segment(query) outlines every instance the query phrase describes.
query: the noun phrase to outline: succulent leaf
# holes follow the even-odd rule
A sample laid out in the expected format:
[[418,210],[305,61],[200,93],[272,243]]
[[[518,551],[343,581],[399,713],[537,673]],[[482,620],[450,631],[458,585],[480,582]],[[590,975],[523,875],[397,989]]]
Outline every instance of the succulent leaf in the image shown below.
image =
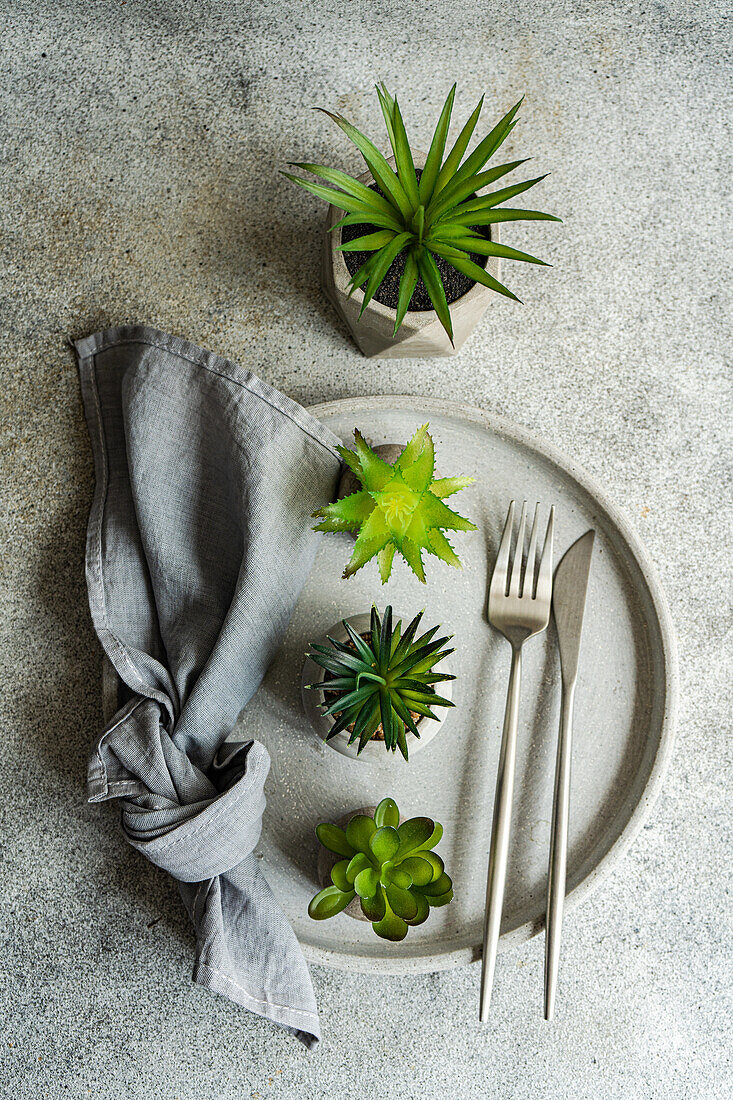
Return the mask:
[[452,887],[452,882],[449,876],[443,871],[435,881],[422,888],[422,892],[428,897],[438,897],[449,891]]
[[395,942],[400,941],[405,938],[408,928],[407,923],[392,910],[388,900],[385,900],[385,915],[380,921],[373,923],[372,927],[377,934],[382,938]]
[[360,535],[356,542],[352,557],[344,570],[343,577],[347,579],[380,553],[387,543],[388,537],[365,539]]
[[426,842],[418,846],[414,851],[422,855],[425,852],[434,848],[439,842],[443,834],[443,827],[439,822],[435,822],[433,832]]
[[448,539],[439,528],[432,528],[427,532],[426,539],[426,548],[428,552],[441,559],[447,564],[458,568],[462,567],[459,559]]
[[418,849],[417,854],[410,858],[418,859],[428,864],[431,873],[427,883],[417,885],[425,885],[436,881],[444,871],[444,865],[441,857],[432,851],[423,849]]
[[417,255],[418,269],[439,320],[449,338],[452,346],[454,346],[452,320],[439,270],[431,253],[426,246]]
[[430,249],[437,254],[449,260],[457,270],[478,282],[515,301],[520,301],[517,296],[481,267],[473,262],[468,256],[456,249],[446,245],[431,244]]
[[415,892],[414,896],[417,903],[417,911],[415,917],[406,922],[410,926],[417,926],[423,923],[429,916],[430,907],[427,898],[422,894]]
[[392,638],[393,634],[392,619],[392,608],[389,604],[385,610],[379,629],[379,641],[380,667],[385,667],[385,663],[391,654],[392,650]]
[[[457,181],[443,191],[433,210],[433,223],[437,231],[441,228],[443,216],[447,214],[449,219],[452,211],[466,212],[472,209],[480,209],[479,204],[486,202],[484,198],[472,201],[476,191],[491,184],[523,164],[527,160],[517,160],[474,175],[462,182]],[[508,198],[527,189],[545,176],[506,189],[511,192],[503,197]],[[498,198],[497,203],[503,200]],[[500,195],[501,191],[494,194]]]
[[[408,309],[419,277],[419,271],[414,252],[410,251],[407,255],[404,268],[400,281],[393,334],[396,336]],[[358,237],[357,242],[362,239]]]
[[353,882],[348,879],[346,873],[348,867],[350,863],[350,859],[343,859],[335,864],[331,870],[331,878],[334,885],[344,892],[349,892],[353,887]]
[[342,171],[310,163],[296,162],[290,165],[311,173],[340,188],[348,194],[368,205],[380,210],[389,217],[393,216],[393,210],[389,203],[376,191]]
[[496,209],[492,208],[484,212],[472,212],[461,214],[456,214],[453,220],[457,224],[467,226],[476,225],[480,226],[514,221],[531,220],[545,220],[561,222],[560,218],[539,211],[509,208]]
[[396,550],[396,544],[390,543],[381,548],[378,552],[377,556],[380,574],[380,578],[383,584],[389,579]]
[[373,819],[366,815],[355,815],[349,822],[346,829],[346,836],[347,840],[353,849],[368,856],[371,852],[370,843],[371,838],[376,831],[376,826]]
[[412,209],[420,208],[420,202],[417,178],[411,150],[397,101],[393,102],[393,123],[394,139],[392,143],[398,177],[404,189]]
[[387,878],[388,882],[403,890],[409,890],[413,884],[413,880],[408,870],[403,866],[394,866],[390,868],[388,872],[382,872],[387,874]]
[[[385,218],[377,203],[368,203],[356,198],[346,192],[308,181],[287,173],[283,173],[287,178],[303,187],[315,195],[350,213],[360,213],[367,214],[371,221],[373,213]],[[390,225],[395,225],[397,232],[400,228],[400,224],[390,215],[389,219]]]
[[[489,169],[483,168],[515,127],[521,100],[505,114],[467,157],[466,152],[482,108],[483,96],[446,156],[445,149],[456,89],[453,85],[442,108],[422,171],[417,172],[399,105],[383,85],[377,85],[377,93],[395,163],[394,170],[375,144],[342,116],[323,110],[358,148],[375,182],[371,187],[341,171],[306,162],[291,165],[326,182],[321,183],[284,173],[294,183],[346,213],[333,228],[364,225],[365,235],[339,245],[342,251],[372,251],[372,255],[351,278],[350,294],[367,284],[362,305],[362,312],[378,290],[397,255],[405,253],[404,270],[400,280],[394,330],[396,335],[403,321],[420,277],[439,319],[452,341],[452,326],[442,278],[429,247],[462,274],[514,300],[519,300],[499,284],[479,280],[469,254],[504,255],[497,252],[483,252],[473,233],[451,232],[504,221],[539,218],[561,220],[538,212],[503,211],[504,217],[495,217],[493,207],[541,182],[542,176],[506,187],[488,196],[476,196],[480,190],[525,163],[521,159]],[[454,253],[440,253],[432,246],[451,241]],[[517,252],[507,257],[532,263],[541,262]]]
[[426,206],[431,199],[442,163],[457,84],[454,84],[450,91],[442,109],[419,182],[419,201]]
[[367,234],[351,241],[345,242],[338,246],[338,250],[343,252],[356,251],[375,251],[380,249],[395,239],[396,234],[388,230],[381,230],[376,232]]
[[420,733],[410,711],[398,692],[391,692],[391,704],[406,727],[419,739]]
[[410,234],[403,233],[397,235],[387,244],[378,250],[374,263],[370,270],[367,285],[359,315],[361,316],[381,284],[387,271],[398,254],[410,239]]
[[442,165],[433,190],[433,195],[437,195],[454,177],[460,165],[474,131],[483,106],[484,96],[482,96],[472,114],[464,125],[448,155]]
[[465,248],[478,253],[489,256],[495,256],[537,264],[543,266],[550,266],[546,262],[513,248],[482,239],[469,237],[456,240],[455,244],[460,248]]
[[356,876],[354,880],[354,888],[357,894],[362,898],[370,898],[375,894],[379,886],[379,876],[377,872],[373,867],[369,866],[360,871]]
[[363,913],[368,919],[374,923],[380,922],[386,916],[386,902],[383,888],[379,885],[375,893],[369,897],[364,897],[360,899],[360,905]]
[[325,114],[333,120],[346,134],[361,152],[367,166],[378,185],[399,212],[405,217],[409,216],[411,210],[408,198],[396,174],[387,161],[372,142],[355,127],[340,115],[336,115],[324,109],[318,108]]
[[358,874],[366,868],[374,867],[369,857],[364,852],[357,852],[350,861],[345,871],[347,881],[353,885]]
[[475,479],[470,477],[454,477],[450,478],[442,478],[436,479],[431,483],[430,490],[436,497],[442,499],[455,493],[465,488],[474,483]]
[[310,902],[308,912],[312,919],[319,920],[331,918],[345,909],[355,895],[355,891],[344,892],[334,885],[319,892]]
[[378,861],[382,864],[393,859],[400,846],[400,838],[396,829],[391,826],[384,826],[377,829],[370,839],[370,847],[372,852]]
[[426,817],[416,817],[407,820],[400,825],[397,830],[400,842],[396,858],[400,861],[416,851],[430,841],[435,829],[435,824],[433,820]]
[[429,491],[434,478],[435,454],[433,441],[427,430],[427,423],[416,434],[413,440],[422,433],[419,447],[412,447],[408,445],[394,464],[401,472],[404,482],[414,492],[423,494]]
[[321,844],[330,851],[343,856],[351,858],[354,854],[354,849],[348,841],[344,830],[330,823],[321,823],[316,828],[316,833]]
[[428,885],[433,879],[433,868],[430,862],[422,856],[409,856],[400,864],[401,868],[409,874],[414,885],[418,887]]
[[426,899],[430,907],[440,907],[446,905],[452,900],[454,895],[452,888],[443,894],[438,896],[427,896]]
[[417,903],[415,895],[408,890],[402,889],[392,883],[387,883],[384,887],[385,892],[389,905],[395,914],[405,920],[413,919],[417,914]]
[[328,518],[316,526],[315,530],[328,531],[339,531],[359,528],[366,520],[374,508],[373,500],[369,493],[363,490],[352,494],[339,501],[330,510]]
[[393,120],[394,104],[394,100],[387,90],[386,86],[382,83],[381,85],[376,85],[376,89],[391,145],[394,148],[395,137]]
[[479,172],[506,138],[513,127],[513,121],[522,102],[520,99],[494,127],[486,137],[481,140],[472,152],[452,174],[439,181],[439,185],[435,190],[435,202],[446,188],[451,185],[455,186]]
[[392,798],[386,797],[379,804],[376,809],[374,816],[375,823],[379,829],[384,826],[391,826],[395,828],[399,825],[399,811],[396,803]]
[[[354,727],[354,740],[358,735],[359,741],[358,753],[362,751],[365,745],[374,735],[379,727],[381,714],[378,700],[375,700],[372,704],[371,708],[367,713],[366,706],[355,720]],[[366,720],[362,722],[362,713],[366,716]]]

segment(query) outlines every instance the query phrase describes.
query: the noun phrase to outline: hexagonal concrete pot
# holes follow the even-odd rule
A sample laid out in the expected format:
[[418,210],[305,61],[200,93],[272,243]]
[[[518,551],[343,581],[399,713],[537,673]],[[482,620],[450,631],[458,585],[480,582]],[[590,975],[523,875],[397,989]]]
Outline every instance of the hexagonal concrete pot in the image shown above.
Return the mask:
[[[349,298],[348,289],[350,277],[343,255],[338,249],[341,231],[330,231],[343,216],[343,212],[331,205],[327,214],[323,255],[322,282],[325,292],[351,332],[364,356],[377,358],[432,357],[455,355],[481,319],[495,293],[478,283],[450,305],[455,347],[451,344],[434,311],[408,311],[396,336],[392,335],[396,311],[372,299],[360,320],[359,315],[364,296],[363,290],[357,290]],[[498,279],[500,270],[499,258],[489,257],[486,268],[489,274]],[[489,227],[492,241],[499,242],[498,224]],[[414,153],[416,167],[421,168],[425,161],[425,154]],[[357,178],[366,184],[373,182],[371,174],[367,172]],[[388,161],[394,167],[394,157]]]

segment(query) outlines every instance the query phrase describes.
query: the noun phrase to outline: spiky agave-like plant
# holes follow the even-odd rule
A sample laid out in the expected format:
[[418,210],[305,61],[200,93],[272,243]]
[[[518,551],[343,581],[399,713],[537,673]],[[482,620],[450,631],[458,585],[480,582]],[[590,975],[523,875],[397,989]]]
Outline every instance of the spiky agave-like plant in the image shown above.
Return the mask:
[[355,448],[337,447],[338,452],[361,484],[361,489],[316,511],[313,515],[321,520],[314,530],[329,532],[359,530],[352,556],[344,571],[344,578],[350,577],[377,555],[382,584],[390,577],[395,551],[399,552],[419,579],[425,584],[422,550],[434,555],[450,565],[461,568],[460,561],[443,530],[467,531],[476,529],[476,525],[447,506],[443,499],[474,483],[471,477],[435,478],[435,454],[433,441],[426,425],[421,426],[392,465],[379,457],[366,442],[358,430],[354,431]]
[[523,164],[526,159],[508,162],[486,171],[484,166],[512,131],[522,99],[514,105],[464,161],[465,154],[483,106],[483,96],[444,160],[444,154],[456,88],[452,87],[441,112],[423,170],[417,171],[398,104],[383,85],[376,87],[396,165],[396,172],[369,139],[342,116],[320,108],[343,130],[360,151],[379,191],[341,171],[303,161],[291,165],[325,180],[328,186],[285,173],[290,180],[345,212],[345,216],[332,228],[361,225],[369,228],[363,235],[339,246],[342,251],[372,252],[370,258],[351,276],[350,293],[366,284],[360,316],[373,298],[398,254],[405,253],[404,269],[400,279],[394,333],[398,332],[420,278],[443,327],[453,344],[452,322],[443,284],[435,258],[439,256],[468,278],[516,301],[518,297],[471,259],[471,255],[494,256],[548,266],[543,261],[516,249],[489,240],[478,229],[498,222],[562,219],[537,211],[497,207],[546,178],[542,175],[478,197],[477,192]]
[[350,729],[349,745],[358,740],[358,754],[382,726],[386,749],[395,751],[398,746],[404,758],[408,759],[406,728],[419,739],[420,732],[413,715],[437,720],[432,707],[453,707],[451,701],[437,694],[434,684],[456,679],[451,674],[434,672],[435,665],[454,650],[444,648],[450,637],[433,638],[440,627],[435,626],[417,639],[416,633],[424,612],[417,614],[403,633],[400,619],[393,628],[392,607],[388,605],[381,620],[375,606],[371,612],[370,633],[367,641],[344,619],[343,623],[351,645],[329,637],[330,646],[312,645],[309,657],[326,672],[324,679],[307,687],[336,695],[334,702],[324,701],[322,714],[335,717],[334,724],[327,736],[327,741],[344,730]]
[[445,872],[442,859],[432,851],[441,838],[443,830],[440,824],[427,817],[415,817],[400,823],[399,809],[392,798],[384,798],[377,807],[373,818],[362,814],[352,817],[344,830],[330,823],[320,823],[315,830],[323,847],[343,857],[331,869],[332,884],[319,892],[310,902],[308,912],[313,919],[321,920],[336,916],[358,895],[363,913],[379,937],[394,941],[403,940],[409,927],[421,924],[428,918],[430,908],[448,904],[453,898],[452,880]]

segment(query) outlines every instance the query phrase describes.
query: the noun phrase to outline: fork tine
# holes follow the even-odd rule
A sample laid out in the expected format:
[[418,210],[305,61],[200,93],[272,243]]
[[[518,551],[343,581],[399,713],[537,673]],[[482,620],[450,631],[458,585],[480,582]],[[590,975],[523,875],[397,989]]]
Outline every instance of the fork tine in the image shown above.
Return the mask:
[[491,589],[504,595],[506,587],[506,580],[510,554],[514,517],[515,503],[513,499],[510,503],[492,578]]
[[550,600],[552,588],[552,566],[554,523],[555,507],[551,506],[543,549],[539,567],[537,587],[537,598]]
[[538,537],[539,503],[537,503],[535,509],[526,564],[522,594],[523,597],[532,598],[534,591],[535,570],[536,550]]
[[516,544],[511,576],[509,591],[510,596],[518,597],[522,565],[524,553],[524,543],[526,520],[526,500],[522,505],[520,521]]

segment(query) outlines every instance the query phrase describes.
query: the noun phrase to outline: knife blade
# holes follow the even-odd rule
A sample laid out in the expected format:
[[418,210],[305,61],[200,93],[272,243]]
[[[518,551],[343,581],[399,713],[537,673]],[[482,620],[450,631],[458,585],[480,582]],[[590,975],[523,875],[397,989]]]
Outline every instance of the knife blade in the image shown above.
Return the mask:
[[588,580],[595,535],[594,530],[589,530],[568,549],[557,567],[554,577],[552,607],[557,633],[563,681],[568,684],[576,679]]
[[572,746],[572,715],[586,597],[595,532],[590,529],[567,550],[556,570],[553,583],[552,607],[560,654],[562,681],[562,701],[555,776],[549,864],[546,918],[544,1015],[546,1020],[552,1020],[556,995],[562,923],[566,886],[571,754]]

